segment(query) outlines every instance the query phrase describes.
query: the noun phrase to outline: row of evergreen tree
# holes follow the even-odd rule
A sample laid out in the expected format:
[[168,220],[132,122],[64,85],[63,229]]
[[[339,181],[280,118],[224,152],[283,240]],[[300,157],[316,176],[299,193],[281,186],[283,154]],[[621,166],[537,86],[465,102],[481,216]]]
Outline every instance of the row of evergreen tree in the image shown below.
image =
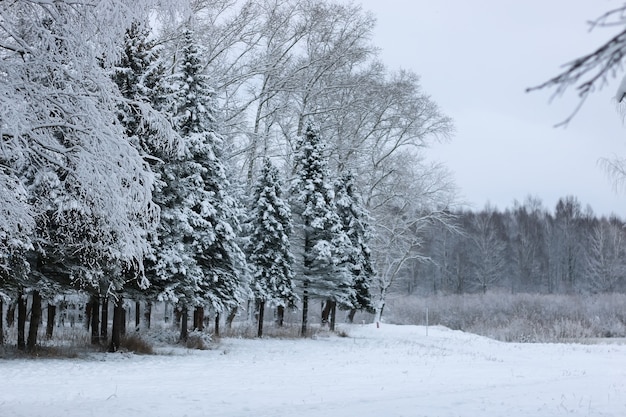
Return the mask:
[[[370,236],[369,220],[349,173],[332,181],[323,140],[314,124],[309,122],[297,144],[293,164],[295,174],[285,191],[278,168],[267,158],[248,199],[229,178],[229,169],[223,158],[224,139],[217,130],[215,95],[203,70],[193,31],[186,26],[175,66],[167,71],[156,46],[148,40],[149,30],[136,22],[127,30],[124,50],[110,74],[123,98],[117,108],[117,118],[128,139],[155,177],[151,208],[157,226],[145,230],[150,246],[145,259],[130,263],[109,262],[116,257],[97,247],[104,219],[74,198],[61,178],[68,175],[66,167],[33,167],[26,175],[26,197],[33,207],[46,207],[34,217],[37,222],[27,240],[33,243],[8,253],[0,287],[0,324],[3,300],[18,306],[18,348],[35,348],[43,298],[53,305],[54,299],[77,290],[91,295],[92,341],[99,341],[99,319],[105,327],[108,300],[115,302],[110,350],[119,348],[125,297],[146,302],[165,301],[176,305],[181,317],[181,340],[187,337],[188,310],[194,309],[194,327],[201,328],[205,307],[218,314],[235,311],[246,299],[255,299],[259,314],[259,337],[262,333],[263,315],[266,306],[277,308],[280,324],[285,308],[294,308],[300,299],[303,305],[302,334],[307,334],[308,304],[310,298],[326,301],[325,318],[334,324],[336,306],[354,311],[373,308],[369,287],[373,272],[368,243]],[[30,327],[26,338],[26,295],[31,297]],[[71,135],[59,130],[59,140],[71,140]]]

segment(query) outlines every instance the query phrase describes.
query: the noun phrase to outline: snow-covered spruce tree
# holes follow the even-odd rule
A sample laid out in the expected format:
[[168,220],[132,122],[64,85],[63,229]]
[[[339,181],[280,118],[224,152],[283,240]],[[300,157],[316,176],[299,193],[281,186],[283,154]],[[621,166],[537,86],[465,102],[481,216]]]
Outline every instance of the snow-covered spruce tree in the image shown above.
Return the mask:
[[[164,106],[167,96],[166,85],[163,81],[166,72],[159,53],[159,49],[147,39],[150,33],[145,24],[134,21],[126,32],[122,51],[119,60],[113,68],[112,76],[121,94],[118,107],[118,119],[124,128],[129,141],[143,157],[150,170],[158,174],[163,170],[162,163],[172,157],[174,151],[180,144],[180,137],[172,128],[164,113]],[[149,326],[151,304],[156,298],[160,290],[158,285],[151,285],[148,289],[133,287],[129,287],[126,292],[136,300],[136,325],[139,326],[140,299],[146,299],[146,325]],[[152,234],[150,241],[154,249],[148,258],[147,265],[153,265],[156,247],[156,234]],[[123,302],[119,294],[115,302]],[[157,180],[156,188],[160,186]],[[120,338],[114,334],[113,338]]]
[[354,292],[348,304],[343,304],[339,307],[350,309],[348,319],[351,323],[357,310],[363,310],[374,313],[374,304],[370,290],[371,281],[375,274],[369,246],[371,235],[370,217],[357,192],[354,177],[350,172],[341,176],[335,183],[335,200],[337,211],[342,223],[343,229],[351,244],[349,251],[345,252],[343,261],[350,269]]
[[178,134],[172,130],[171,125],[162,112],[167,94],[166,85],[163,81],[165,70],[158,48],[155,43],[148,40],[149,30],[145,24],[135,21],[126,32],[122,52],[119,60],[113,68],[112,78],[118,87],[122,97],[119,101],[118,119],[124,127],[130,142],[142,155],[147,162],[155,164],[154,157],[159,157],[175,148],[178,142]]
[[183,150],[162,165],[161,177],[162,185],[154,197],[161,208],[161,225],[159,231],[159,242],[154,269],[158,285],[163,288],[159,298],[177,303],[182,312],[181,338],[185,339],[187,335],[186,321],[189,307],[201,308],[208,303],[217,313],[237,304],[240,298],[241,289],[237,265],[245,265],[245,258],[237,243],[236,231],[239,227],[237,216],[237,203],[228,193],[229,184],[220,156],[222,139],[215,130],[214,94],[202,72],[202,67],[191,29],[185,29],[182,50],[177,70],[171,78],[169,111],[174,129],[180,134],[183,142]]
[[343,229],[334,200],[334,192],[328,169],[324,143],[319,134],[318,129],[308,122],[304,134],[300,137],[294,160],[296,175],[291,186],[292,212],[296,215],[294,223],[299,239],[298,248],[301,264],[297,271],[302,292],[303,312],[301,333],[303,337],[307,334],[308,314],[308,304],[310,299],[326,300],[346,306],[353,297],[353,293],[351,275],[346,265],[342,265],[342,259],[350,246],[350,242]]
[[291,211],[287,201],[282,196],[282,186],[277,168],[273,166],[270,160],[266,159],[259,179],[255,187],[251,210],[250,223],[251,234],[249,240],[248,249],[250,266],[252,270],[252,290],[257,301],[259,310],[258,323],[258,336],[262,338],[263,328],[263,317],[266,304],[278,308],[278,321],[281,325],[285,307],[294,307],[297,298],[292,270],[293,260],[290,244],[290,235],[292,230],[291,219]]

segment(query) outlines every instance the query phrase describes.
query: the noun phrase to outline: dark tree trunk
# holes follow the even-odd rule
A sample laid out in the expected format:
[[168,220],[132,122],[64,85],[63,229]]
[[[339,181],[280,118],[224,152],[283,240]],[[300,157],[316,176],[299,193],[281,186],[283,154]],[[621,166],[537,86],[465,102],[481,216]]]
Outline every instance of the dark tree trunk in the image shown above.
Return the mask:
[[93,305],[92,307],[91,299],[90,302],[86,303],[85,308],[85,324],[86,330],[89,330],[91,325],[91,312]]
[[355,315],[358,309],[354,308],[352,309],[351,309],[348,315],[348,321],[349,323],[353,323]]
[[330,322],[329,318],[331,313],[332,307],[332,302],[331,300],[327,300],[324,304],[324,308],[322,309],[321,318],[322,325],[325,326]]
[[186,342],[188,338],[188,307],[184,306],[181,311],[181,327],[180,336],[179,340],[182,342]]
[[91,324],[91,345],[100,344],[100,304],[99,297],[95,295],[92,295],[89,302],[90,306]]
[[66,303],[64,301],[60,301],[57,310],[57,312],[59,316],[59,325],[61,326],[65,326],[66,311],[67,307]]
[[144,323],[145,329],[150,329],[151,323],[152,302],[151,301],[147,301],[145,306],[144,315]]
[[265,301],[260,300],[258,304],[259,304],[258,325],[258,336],[260,339],[263,335],[263,323],[264,319]]
[[13,327],[13,326],[15,322],[15,312],[17,304],[17,302],[10,302],[7,309],[6,323],[8,328]]
[[53,336],[54,326],[56,315],[56,311],[57,307],[56,306],[49,303],[48,302],[47,309],[47,315],[46,338],[50,340]]
[[307,334],[308,314],[308,282],[306,279],[303,284],[304,288],[302,302],[302,317],[301,336],[306,338]]
[[108,335],[108,312],[109,302],[108,297],[103,297],[102,302],[100,330],[100,339],[104,345],[106,342]]
[[39,326],[42,316],[42,309],[41,307],[42,303],[41,296],[39,292],[35,290],[32,294],[32,301],[30,323],[27,343],[27,347],[28,351],[33,351],[37,344],[37,338]]
[[219,337],[220,333],[219,325],[220,321],[220,314],[221,313],[217,312],[215,317],[215,321],[214,334],[215,336]]
[[164,303],[164,310],[163,319],[165,324],[169,323],[171,320],[170,314],[168,309],[169,305],[168,303]]
[[232,324],[237,315],[238,309],[237,307],[233,307],[230,311],[226,319],[226,325],[228,329],[231,329],[232,328]]
[[123,305],[120,311],[121,315],[120,328],[120,333],[122,337],[126,335],[127,329],[127,312]]
[[26,301],[24,298],[21,289],[18,295],[18,303],[17,308],[18,312],[17,323],[18,328],[17,331],[17,346],[19,350],[26,350],[25,331],[26,316],[27,312],[26,305]]
[[330,331],[335,331],[336,319],[336,301],[330,301],[331,305],[331,310],[330,315],[331,313],[330,324]]
[[282,327],[284,323],[284,317],[285,307],[283,306],[278,306],[277,309],[277,315],[276,324],[280,327]]
[[0,297],[0,346],[4,344],[4,310],[3,312],[4,305],[2,297]]
[[181,324],[182,311],[177,308],[174,308],[174,315],[176,326],[180,328]]
[[141,308],[141,302],[139,301],[135,301],[135,330],[138,331],[140,330],[140,326],[141,322],[140,318]]
[[195,307],[193,315],[194,315],[193,320],[193,329],[197,331],[202,331],[204,327],[204,308],[200,306],[201,307]]
[[116,302],[114,307],[113,314],[113,318],[111,339],[109,347],[109,352],[115,352],[119,350],[120,346],[122,333],[121,331],[123,326],[125,311],[123,304],[123,301],[120,297]]

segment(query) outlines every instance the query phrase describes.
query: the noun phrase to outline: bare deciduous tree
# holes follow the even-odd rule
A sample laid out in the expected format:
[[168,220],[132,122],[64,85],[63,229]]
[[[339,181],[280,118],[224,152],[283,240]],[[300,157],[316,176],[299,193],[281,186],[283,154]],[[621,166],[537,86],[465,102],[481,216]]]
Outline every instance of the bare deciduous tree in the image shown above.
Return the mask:
[[506,243],[503,238],[502,233],[502,225],[497,212],[488,205],[485,209],[473,216],[471,226],[473,230],[471,234],[474,247],[473,255],[474,255],[473,263],[475,267],[472,277],[473,283],[481,292],[486,293],[494,285],[503,278],[504,273],[506,266]]
[[615,218],[613,219],[602,219],[594,229],[590,242],[590,247],[587,268],[587,278],[591,290],[595,292],[611,292],[616,290],[618,283],[626,278],[626,236],[623,223]]
[[435,224],[442,226],[449,230],[457,230],[452,211],[455,200],[455,188],[443,167],[426,164],[415,165],[415,159],[397,158],[394,172],[385,178],[384,187],[379,188],[378,193],[370,197],[370,209],[375,221],[376,233],[372,243],[374,257],[378,271],[374,286],[378,288],[378,298],[376,312],[376,321],[380,320],[383,312],[388,291],[401,274],[409,265],[410,261],[425,262],[431,260],[423,250],[426,231]]

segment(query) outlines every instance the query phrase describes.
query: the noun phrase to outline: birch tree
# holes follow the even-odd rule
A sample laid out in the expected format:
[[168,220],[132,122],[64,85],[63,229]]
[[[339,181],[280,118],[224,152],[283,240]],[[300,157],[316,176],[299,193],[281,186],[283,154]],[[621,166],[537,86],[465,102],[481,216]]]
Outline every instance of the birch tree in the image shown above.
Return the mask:
[[502,235],[504,231],[501,220],[497,213],[490,207],[488,206],[483,210],[472,217],[471,230],[467,232],[471,237],[473,245],[472,257],[474,266],[473,283],[478,289],[484,293],[493,286],[503,279],[505,274],[507,261],[506,254],[506,243]]
[[412,155],[405,155],[413,164],[407,164],[405,159],[396,157],[395,170],[390,170],[390,174],[370,200],[371,210],[376,216],[376,227],[377,233],[373,241],[375,264],[378,270],[376,285],[378,290],[375,320],[379,321],[384,310],[387,294],[390,288],[412,260],[426,262],[430,260],[423,250],[428,230],[437,224],[448,230],[457,232],[452,209],[455,203],[455,188],[449,179],[448,174],[442,167],[425,164],[416,166]]
[[594,229],[591,237],[589,255],[586,274],[590,290],[594,292],[612,292],[616,290],[626,277],[626,264],[625,260],[626,252],[626,236],[623,223],[614,218],[612,219],[601,219]]
[[515,202],[510,214],[507,231],[511,246],[511,254],[513,263],[511,284],[513,291],[529,291],[543,287],[544,291],[553,292],[554,288],[550,275],[549,233],[550,215],[542,206],[541,201],[535,198],[529,197],[521,203]]

